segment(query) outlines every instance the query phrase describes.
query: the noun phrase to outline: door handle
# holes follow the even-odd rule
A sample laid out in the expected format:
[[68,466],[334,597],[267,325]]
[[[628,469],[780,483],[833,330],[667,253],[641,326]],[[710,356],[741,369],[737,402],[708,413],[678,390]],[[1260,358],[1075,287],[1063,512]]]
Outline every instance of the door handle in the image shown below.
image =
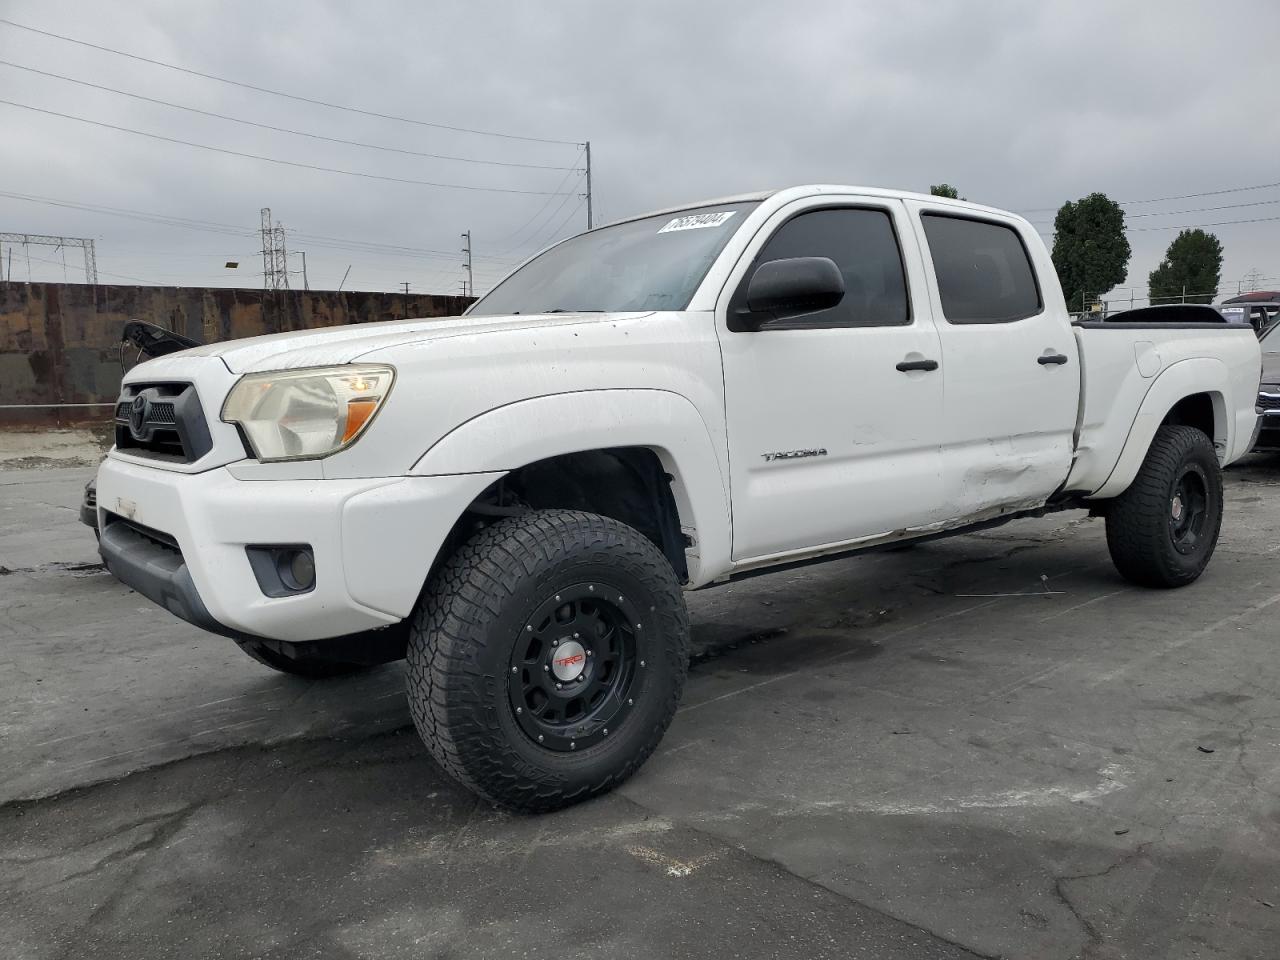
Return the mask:
[[1041,365],[1057,365],[1066,364],[1069,358],[1063,354],[1046,354],[1038,357],[1037,362]]
[[896,364],[896,369],[901,372],[920,371],[933,371],[937,369],[939,365],[936,360],[926,359],[918,360],[905,360]]

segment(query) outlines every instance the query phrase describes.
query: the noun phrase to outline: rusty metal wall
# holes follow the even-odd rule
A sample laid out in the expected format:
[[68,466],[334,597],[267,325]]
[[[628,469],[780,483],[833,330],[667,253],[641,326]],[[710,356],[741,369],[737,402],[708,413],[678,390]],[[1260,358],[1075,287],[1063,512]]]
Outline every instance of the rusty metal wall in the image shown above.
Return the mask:
[[[0,406],[20,404],[81,404],[111,401],[117,396],[120,382],[119,339],[123,322],[136,317],[202,341],[234,339],[282,331],[419,317],[457,316],[471,302],[470,298],[437,295],[346,291],[287,291],[280,293],[251,289],[189,288],[40,283],[0,283]],[[100,419],[103,412],[66,407],[59,410],[0,410],[0,424],[39,424]]]

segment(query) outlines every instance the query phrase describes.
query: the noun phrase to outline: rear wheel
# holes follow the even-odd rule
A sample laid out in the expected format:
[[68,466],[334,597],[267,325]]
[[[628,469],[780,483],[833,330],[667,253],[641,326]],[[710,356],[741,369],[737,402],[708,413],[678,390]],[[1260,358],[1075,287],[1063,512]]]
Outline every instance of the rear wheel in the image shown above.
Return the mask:
[[1212,442],[1201,430],[1183,425],[1160,426],[1137,476],[1129,488],[1108,506],[1106,525],[1109,550],[1117,570],[1129,581],[1146,587],[1169,588],[1189,584],[1200,576],[1213,554],[1220,531],[1223,507],[1222,472]]
[[505,519],[478,533],[438,570],[414,613],[408,655],[409,702],[416,727],[434,758],[461,783],[497,804],[532,812],[560,808],[612,789],[633,774],[656,747],[673,717],[688,667],[688,621],[681,587],[666,557],[643,534],[617,521],[592,514],[555,509]]

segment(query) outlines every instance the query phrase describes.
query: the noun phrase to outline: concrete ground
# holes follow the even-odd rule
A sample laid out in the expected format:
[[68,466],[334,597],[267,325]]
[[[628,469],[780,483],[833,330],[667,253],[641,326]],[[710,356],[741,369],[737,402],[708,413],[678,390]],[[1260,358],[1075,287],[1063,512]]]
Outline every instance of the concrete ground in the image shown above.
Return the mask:
[[1068,513],[961,538],[751,580],[689,597],[698,652],[682,708],[656,756],[615,794],[552,816],[513,818],[456,788],[429,760],[411,728],[398,664],[347,680],[310,683],[270,673],[223,640],[194,630],[148,604],[103,573],[74,509],[89,469],[0,470],[0,951],[11,957],[769,957],[1268,958],[1280,955],[1280,571],[1280,458],[1255,457],[1229,473],[1227,522],[1214,564],[1195,586],[1168,593],[1128,587],[1109,566],[1101,523]]

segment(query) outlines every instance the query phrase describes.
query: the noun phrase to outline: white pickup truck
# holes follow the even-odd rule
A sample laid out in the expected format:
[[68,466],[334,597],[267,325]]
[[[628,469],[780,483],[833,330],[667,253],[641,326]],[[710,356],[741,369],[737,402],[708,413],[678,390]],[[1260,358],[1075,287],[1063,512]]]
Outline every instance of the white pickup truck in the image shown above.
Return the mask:
[[1110,551],[1120,575],[1143,586],[1174,587],[1196,580],[1214,551],[1223,511],[1221,468],[1247,451],[1256,428],[1260,357],[1255,334],[1209,311],[1072,324],[1044,244],[1024,218],[971,203],[879,189],[808,186],[714,201],[620,221],[561,242],[524,263],[460,318],[382,323],[274,335],[195,348],[143,363],[128,374],[116,412],[116,445],[99,471],[97,507],[103,557],[114,576],[185,620],[233,639],[251,656],[283,672],[320,677],[405,657],[412,715],[432,755],[456,778],[490,800],[522,810],[550,810],[608,790],[634,772],[654,749],[674,715],[688,665],[688,623],[683,593],[742,575],[1072,507],[1105,517]]

